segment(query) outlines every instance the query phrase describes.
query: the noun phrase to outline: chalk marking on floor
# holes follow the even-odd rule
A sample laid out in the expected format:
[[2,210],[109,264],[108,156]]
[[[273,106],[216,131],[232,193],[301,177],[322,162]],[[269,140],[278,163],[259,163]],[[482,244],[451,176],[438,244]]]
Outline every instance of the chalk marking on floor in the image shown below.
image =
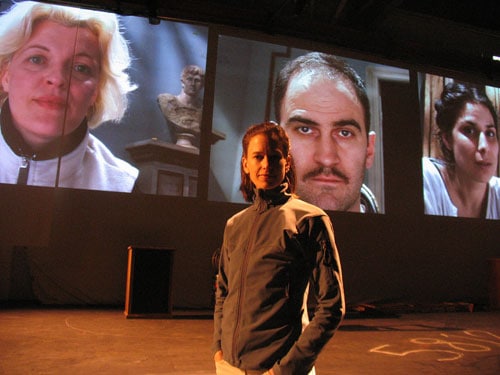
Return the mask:
[[[487,331],[475,330],[467,330],[463,332],[464,336],[453,334],[448,334],[442,333],[441,336],[447,338],[459,339],[461,341],[453,340],[445,340],[437,338],[413,338],[408,341],[416,346],[427,345],[440,345],[449,347],[452,349],[433,349],[429,348],[415,349],[398,352],[397,349],[393,350],[385,349],[396,345],[386,344],[375,347],[369,350],[369,352],[402,357],[413,354],[417,354],[426,352],[437,353],[445,353],[450,355],[450,357],[442,357],[437,359],[437,361],[452,361],[457,360],[463,357],[465,353],[489,352],[493,349],[486,345],[482,345],[477,342],[490,344],[496,346],[500,346],[500,336]],[[474,340],[474,343],[469,342]]]

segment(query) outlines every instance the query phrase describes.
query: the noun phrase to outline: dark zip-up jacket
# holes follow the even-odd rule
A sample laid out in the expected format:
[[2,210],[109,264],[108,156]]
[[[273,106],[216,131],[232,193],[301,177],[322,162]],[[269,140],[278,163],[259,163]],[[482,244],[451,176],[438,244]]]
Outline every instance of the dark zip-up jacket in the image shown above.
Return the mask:
[[[330,219],[323,210],[286,194],[282,191],[276,196],[264,196],[261,191],[252,205],[230,218],[226,224],[218,274],[215,311],[213,352],[222,350],[224,359],[232,365],[244,370],[267,370],[272,368],[276,374],[305,375],[310,371],[319,353],[341,323],[345,312],[345,304],[340,263]],[[313,318],[303,331],[301,321],[304,291],[311,280],[311,292],[316,294],[317,306]]]

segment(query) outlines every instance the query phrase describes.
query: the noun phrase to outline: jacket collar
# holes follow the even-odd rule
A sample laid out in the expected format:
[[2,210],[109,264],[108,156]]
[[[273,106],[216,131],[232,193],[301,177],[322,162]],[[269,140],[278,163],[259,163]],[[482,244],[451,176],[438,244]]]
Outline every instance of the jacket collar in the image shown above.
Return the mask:
[[71,133],[62,137],[57,138],[48,144],[41,150],[35,152],[30,145],[25,142],[21,134],[16,128],[13,123],[8,100],[6,100],[0,110],[0,128],[6,142],[15,154],[19,156],[26,156],[34,160],[47,160],[66,155],[78,147],[87,134],[87,122],[85,118],[77,129]]
[[276,188],[270,190],[256,189],[255,192],[254,206],[257,211],[262,212],[274,206],[282,205],[287,202],[291,198],[291,194],[287,193],[288,183],[285,182]]

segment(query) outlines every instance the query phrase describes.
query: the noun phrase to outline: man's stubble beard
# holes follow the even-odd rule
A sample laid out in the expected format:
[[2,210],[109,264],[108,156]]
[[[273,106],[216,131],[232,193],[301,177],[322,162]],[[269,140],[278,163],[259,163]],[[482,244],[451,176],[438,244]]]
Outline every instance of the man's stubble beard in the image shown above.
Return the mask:
[[[307,187],[307,183],[302,182],[298,184],[296,192],[300,199],[315,205],[325,210],[340,211],[345,211],[360,212],[360,191],[348,191],[342,192],[335,188],[326,186],[318,189],[310,189]],[[342,194],[341,197],[337,195]]]
[[[360,176],[356,176],[355,181],[347,176],[343,171],[335,167],[320,167],[306,173],[298,182],[297,187],[297,193],[301,199],[317,206],[325,210],[360,212],[360,193],[361,187],[364,177],[364,173]],[[310,184],[308,180],[321,175],[328,176],[330,175],[335,176],[343,181],[343,185],[339,187],[325,185],[316,187]]]

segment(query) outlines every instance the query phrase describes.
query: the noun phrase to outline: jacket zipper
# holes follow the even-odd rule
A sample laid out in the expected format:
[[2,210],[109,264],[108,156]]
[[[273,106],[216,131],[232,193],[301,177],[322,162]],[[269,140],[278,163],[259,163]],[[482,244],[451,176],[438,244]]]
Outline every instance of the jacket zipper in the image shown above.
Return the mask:
[[237,363],[237,340],[239,333],[239,328],[241,321],[241,315],[243,296],[245,288],[245,282],[249,260],[251,251],[254,243],[255,243],[254,239],[257,226],[261,213],[257,212],[256,216],[257,216],[255,221],[254,219],[251,229],[247,246],[245,250],[244,257],[241,268],[240,284],[240,288],[238,297],[236,317],[236,322],[234,330],[233,339],[232,351],[233,359],[234,363]]
[[19,167],[19,171],[18,175],[17,184],[23,185],[27,185],[29,172],[30,164],[30,159],[28,156],[24,155],[22,156],[21,157],[21,166]]

